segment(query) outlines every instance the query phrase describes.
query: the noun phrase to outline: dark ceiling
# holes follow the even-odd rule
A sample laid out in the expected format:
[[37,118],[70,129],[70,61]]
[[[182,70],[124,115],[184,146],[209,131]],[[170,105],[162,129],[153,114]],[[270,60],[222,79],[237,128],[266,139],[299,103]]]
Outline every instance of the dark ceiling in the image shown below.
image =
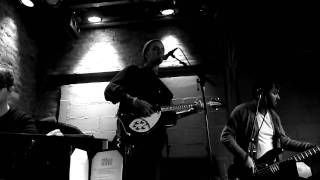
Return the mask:
[[[169,20],[183,18],[193,16],[191,17],[200,16],[205,16],[209,14],[213,14],[215,10],[218,6],[214,3],[216,1],[204,0],[36,0],[36,7],[40,7],[43,11],[45,9],[46,13],[51,12],[57,14],[64,14],[64,18],[68,19],[72,18],[72,19],[79,29],[106,26],[112,26],[125,24],[159,20]],[[89,23],[87,18],[92,15],[96,15],[102,17],[102,21],[99,23]],[[160,14],[160,11],[169,8],[176,10],[174,15],[165,17]]]
[[[63,27],[69,30],[72,25],[71,31],[80,31],[81,29],[132,24],[141,22],[158,21],[183,20],[192,24],[191,18],[210,19],[210,23],[215,23],[214,26],[221,29],[224,33],[230,33],[243,43],[240,48],[245,44],[254,45],[257,41],[261,45],[264,41],[266,47],[270,44],[279,46],[279,49],[294,45],[306,52],[313,51],[314,39],[318,32],[318,12],[316,4],[306,2],[292,3],[254,2],[252,1],[240,2],[212,0],[35,0],[36,4],[35,8],[25,8],[19,3],[20,7],[26,11],[24,18],[28,18],[27,24],[41,33],[43,28],[52,29],[53,33],[56,33],[56,27]],[[176,12],[173,16],[160,16],[159,10],[167,8],[174,8]],[[90,15],[98,15],[102,17],[102,22],[97,24],[88,23],[87,18]],[[213,25],[211,24],[205,24],[205,27]],[[42,20],[35,21],[40,18]]]
[[97,2],[92,1],[89,3],[83,0],[71,0],[66,4],[70,9],[76,13],[78,22],[82,25],[84,25],[87,23],[86,18],[91,15],[100,15],[103,19],[102,24],[106,25],[110,25],[120,23],[126,23],[143,21],[164,19],[162,15],[161,17],[160,11],[165,9],[172,8],[176,11],[174,17],[179,17],[189,15],[200,15],[205,10],[206,6],[205,2],[198,1],[182,0],[142,0],[138,1],[126,0],[111,1]]
[[[186,19],[196,17],[209,17],[224,23],[229,26],[239,26],[240,29],[248,26],[259,25],[284,26],[288,24],[291,25],[303,23],[314,23],[315,17],[313,13],[317,12],[315,4],[307,3],[282,3],[278,2],[274,3],[270,2],[266,3],[249,1],[239,2],[230,1],[226,0],[222,1],[216,0],[34,0],[36,5],[34,9],[40,9],[42,17],[47,15],[54,14],[55,19],[61,18],[65,21],[73,20],[79,28],[87,28],[103,26],[111,26],[132,23],[159,20]],[[87,18],[92,15],[97,15],[102,17],[102,22],[98,24],[88,23]],[[174,16],[166,17],[160,15],[160,11],[167,8],[173,8],[175,12]],[[29,15],[31,10],[28,7]]]
[[[25,8],[19,3],[21,9],[25,9],[25,14],[24,18],[28,18],[26,24],[31,27],[35,35],[44,45],[48,45],[48,41],[54,47],[62,41],[67,43],[71,34],[78,30],[100,27],[104,27],[134,24],[141,22],[156,22],[150,24],[156,24],[160,21],[176,22],[170,20],[182,20],[195,29],[205,28],[213,30],[222,30],[215,35],[220,36],[228,34],[237,48],[240,57],[245,57],[244,60],[253,59],[247,64],[254,63],[259,63],[258,59],[268,60],[271,64],[278,65],[280,61],[286,69],[289,63],[291,68],[294,66],[301,68],[306,60],[311,65],[319,59],[318,36],[319,31],[318,22],[318,10],[316,4],[306,2],[302,3],[272,2],[240,2],[212,0],[58,0],[37,0],[36,8]],[[159,15],[159,9],[173,7],[176,11],[176,15],[169,17],[164,17]],[[86,17],[92,14],[103,16],[103,22],[99,24],[91,24],[87,22]],[[210,19],[202,27],[197,27],[191,19],[196,17],[199,19]],[[53,2],[58,1],[57,5],[49,5],[48,2]],[[73,24],[75,28],[70,29],[70,24]],[[45,34],[44,37],[39,35],[40,33]],[[213,25],[212,29],[208,27]],[[41,17],[41,21],[37,20]],[[68,33],[65,33],[67,28]],[[208,31],[210,36],[211,31]]]

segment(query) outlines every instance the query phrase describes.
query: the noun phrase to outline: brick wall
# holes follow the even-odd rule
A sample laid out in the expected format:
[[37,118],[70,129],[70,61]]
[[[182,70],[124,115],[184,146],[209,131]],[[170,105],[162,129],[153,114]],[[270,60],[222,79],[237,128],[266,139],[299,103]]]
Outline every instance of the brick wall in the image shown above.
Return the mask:
[[15,105],[29,113],[32,113],[36,107],[35,108],[36,100],[36,88],[37,84],[36,77],[36,65],[37,59],[38,49],[34,41],[30,38],[20,17],[12,1],[8,1],[2,0],[0,3],[0,63],[6,65],[10,67],[14,70],[15,76],[15,90],[11,99],[11,103]]

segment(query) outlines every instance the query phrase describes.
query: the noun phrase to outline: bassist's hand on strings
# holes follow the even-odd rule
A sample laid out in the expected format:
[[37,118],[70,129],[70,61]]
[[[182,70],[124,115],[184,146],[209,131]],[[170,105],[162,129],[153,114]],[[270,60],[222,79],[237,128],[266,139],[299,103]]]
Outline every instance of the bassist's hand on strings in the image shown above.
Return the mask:
[[247,156],[246,160],[245,161],[245,167],[250,171],[249,174],[250,172],[252,176],[255,172],[255,166],[254,162],[250,156]]
[[154,113],[155,112],[153,106],[149,103],[146,101],[136,98],[134,98],[132,102],[132,106],[139,112],[136,113],[143,115],[141,116],[145,116],[145,117],[150,115]]

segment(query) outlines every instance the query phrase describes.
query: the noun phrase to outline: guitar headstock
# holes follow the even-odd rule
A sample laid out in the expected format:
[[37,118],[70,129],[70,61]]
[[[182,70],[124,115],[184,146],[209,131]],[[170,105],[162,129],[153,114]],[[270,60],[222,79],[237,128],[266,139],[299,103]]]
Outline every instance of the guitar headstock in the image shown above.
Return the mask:
[[208,100],[207,102],[207,106],[213,108],[219,108],[223,107],[223,105],[222,100],[218,97],[214,97],[216,98],[210,98],[209,102]]
[[[223,105],[221,99],[217,97],[218,98],[210,98],[210,99],[206,101],[206,106],[211,108],[215,108],[215,109],[223,107]],[[195,107],[199,109],[203,109],[204,108],[204,104],[202,100],[200,99],[197,100],[193,103],[195,103]]]

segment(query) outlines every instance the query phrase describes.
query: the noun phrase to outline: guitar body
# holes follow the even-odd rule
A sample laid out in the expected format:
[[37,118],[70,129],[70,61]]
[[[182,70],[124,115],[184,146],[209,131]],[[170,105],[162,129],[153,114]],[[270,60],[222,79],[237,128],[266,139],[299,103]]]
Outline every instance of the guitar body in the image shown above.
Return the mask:
[[[129,136],[135,137],[144,136],[150,133],[155,129],[160,126],[165,127],[170,127],[176,124],[176,112],[183,111],[188,111],[196,109],[202,109],[204,104],[200,101],[196,101],[189,104],[178,104],[167,106],[155,106],[159,110],[148,116],[144,117],[131,113],[126,114],[122,112],[118,117],[120,121],[122,128],[126,133]],[[212,107],[217,108],[223,105],[219,102],[210,101],[206,102],[208,107]]]
[[160,111],[155,113],[154,113],[147,117],[143,117],[137,116],[133,114],[122,114],[119,116],[119,120],[121,121],[123,127],[122,128],[131,136],[144,136],[149,133],[154,129],[155,129],[158,124],[159,121],[162,114]]
[[296,162],[301,162],[319,153],[320,151],[320,146],[316,146],[305,151],[298,153],[291,157],[286,160],[275,162],[276,156],[282,152],[282,149],[274,149],[268,152],[260,158],[255,162],[256,167],[254,175],[250,175],[249,170],[240,165],[233,164],[229,167],[228,171],[228,175],[233,179],[248,179],[253,180],[269,179],[273,177],[285,177],[289,179],[292,178],[296,178],[297,176]]
[[158,111],[146,117],[142,117],[137,115],[131,114],[122,114],[118,116],[119,122],[120,120],[122,130],[125,131],[126,135],[133,139],[141,138],[150,134],[160,128],[170,127],[175,125],[176,123],[176,114],[173,112],[164,112]]
[[[255,176],[251,176],[253,175],[249,172],[252,170],[246,168],[241,164],[233,164],[229,167],[228,171],[228,175],[230,179],[238,179],[243,180],[241,179],[248,180],[255,180],[260,179],[263,177]],[[269,151],[261,157],[255,161],[256,169],[256,171],[258,171],[274,163],[278,155],[283,152],[283,150],[279,148],[277,148]]]

